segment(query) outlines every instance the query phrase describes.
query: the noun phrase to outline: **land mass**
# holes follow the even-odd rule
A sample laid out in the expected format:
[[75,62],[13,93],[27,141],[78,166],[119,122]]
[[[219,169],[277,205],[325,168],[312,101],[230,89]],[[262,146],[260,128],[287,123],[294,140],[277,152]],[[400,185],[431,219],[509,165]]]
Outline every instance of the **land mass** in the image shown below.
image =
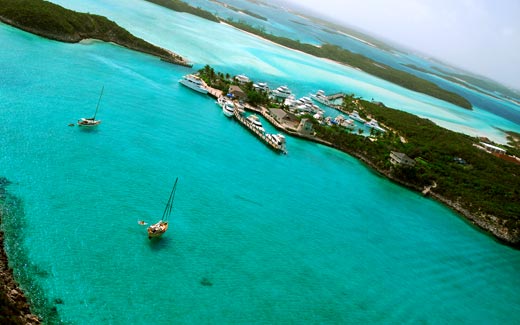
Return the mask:
[[[431,74],[451,82],[455,83],[472,90],[491,97],[501,100],[501,98],[494,94],[483,90],[474,86],[467,81],[454,76],[450,75],[446,72],[439,69],[435,67],[433,68],[441,73],[436,73],[427,69],[419,67],[415,65],[411,64],[405,64],[405,66],[417,71],[428,74]],[[458,75],[461,76],[463,75]]]
[[[501,241],[516,248],[520,248],[520,171],[520,161],[511,156],[519,153],[520,141],[520,133],[509,132],[511,146],[502,146],[509,155],[494,155],[482,149],[481,141],[490,141],[455,132],[441,127],[431,121],[400,110],[390,108],[381,103],[374,103],[357,98],[353,95],[345,96],[343,104],[336,107],[338,114],[342,113],[346,115],[356,110],[366,119],[376,118],[388,131],[367,136],[354,133],[343,127],[319,120],[310,115],[291,114],[291,110],[281,102],[271,99],[264,93],[256,91],[251,82],[239,85],[247,96],[246,100],[250,105],[265,107],[261,111],[269,121],[287,133],[327,145],[356,157],[384,176],[397,183],[419,192],[423,192],[451,208],[482,229],[490,233]],[[216,72],[211,67],[207,66],[198,72],[208,85],[228,93],[229,86],[236,83],[227,74]],[[395,165],[389,160],[391,152],[403,153],[413,160],[413,165]],[[311,122],[315,133],[302,136],[297,131],[293,124],[298,124],[304,118]],[[274,109],[283,110],[290,118],[292,126],[284,126],[284,120],[272,113]]]
[[74,43],[91,38],[114,43],[130,49],[156,56],[167,62],[187,66],[192,66],[184,58],[166,49],[151,44],[140,38],[136,37],[112,21],[103,16],[73,11],[43,0],[0,0],[0,21],[26,31],[46,38],[64,42]]
[[[229,24],[244,31],[254,34],[263,38],[292,49],[298,50],[314,56],[330,59],[340,63],[358,68],[368,73],[411,90],[429,95],[436,98],[446,101],[466,109],[472,109],[472,104],[465,98],[456,93],[447,90],[440,87],[434,83],[416,76],[412,74],[375,61],[365,56],[350,51],[333,44],[324,44],[320,47],[310,44],[302,43],[298,41],[283,37],[277,36],[267,33],[262,30],[249,25],[243,22],[222,19],[208,12],[202,14],[203,10],[199,8],[192,8],[197,10],[196,15],[206,19],[210,15],[212,21],[218,20]],[[176,11],[179,3],[183,3],[183,7],[182,11],[187,11],[184,7],[188,5],[178,0],[146,0]]]
[[[234,11],[238,13],[242,13],[261,20],[267,21],[268,19],[265,17],[258,14],[245,9],[241,9],[227,4],[220,1],[214,0],[210,0],[213,2],[223,7]],[[146,0],[149,1],[151,0]]]

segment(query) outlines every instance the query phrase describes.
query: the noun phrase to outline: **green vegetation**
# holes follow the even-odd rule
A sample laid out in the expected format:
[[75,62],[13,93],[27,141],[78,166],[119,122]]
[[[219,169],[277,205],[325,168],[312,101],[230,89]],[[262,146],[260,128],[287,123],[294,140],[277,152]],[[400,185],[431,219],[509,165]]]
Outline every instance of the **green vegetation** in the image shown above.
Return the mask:
[[255,28],[245,23],[241,22],[228,21],[226,22],[240,29],[257,35],[281,45],[307,53],[314,56],[321,57],[329,59],[359,68],[368,73],[414,91],[420,92],[446,101],[467,109],[471,109],[472,105],[467,99],[455,93],[446,90],[431,82],[411,74],[374,61],[362,55],[351,52],[336,45],[329,44],[325,44],[320,47],[283,37],[275,36]]
[[240,13],[240,12],[251,16],[258,19],[266,21],[269,20],[265,17],[260,15],[245,9],[241,9],[222,2],[215,0],[211,0],[214,2],[224,7],[234,11]]
[[[341,128],[324,126],[314,122],[317,136],[334,144],[338,149],[366,159],[378,169],[418,189],[436,182],[435,192],[467,209],[471,214],[487,213],[502,219],[509,228],[520,228],[520,165],[500,159],[473,146],[479,139],[445,129],[436,125],[430,121],[402,111],[387,108],[365,101],[360,101],[359,111],[374,117],[381,123],[397,131],[384,133],[374,141],[346,132]],[[392,167],[388,159],[390,151],[402,152],[419,162],[413,167]],[[460,163],[456,158],[462,158],[465,163]],[[404,144],[401,137],[407,140]]]
[[509,147],[505,149],[507,149],[508,154],[513,155],[517,157],[520,157],[520,133],[515,132],[511,131],[506,131],[502,130],[503,132],[507,134],[507,138]]
[[443,70],[437,67],[432,68],[446,75],[452,76],[454,78],[460,79],[466,81],[466,82],[477,86],[483,89],[486,89],[492,91],[497,91],[506,96],[513,98],[520,99],[520,92],[517,90],[513,90],[506,87],[492,80],[490,80],[484,77],[479,77],[466,74],[461,74],[449,72]]
[[[229,89],[230,85],[238,85],[238,83],[232,79],[229,74],[224,74],[221,72],[216,72],[213,68],[207,65],[198,71],[199,76],[205,81],[207,85],[213,88],[221,90],[225,93],[227,93]],[[242,90],[246,93],[247,97],[247,102],[254,106],[264,105],[268,106],[270,103],[270,101],[267,93],[255,91],[252,81],[247,83],[239,85]]]
[[484,91],[481,89],[471,85],[471,84],[467,83],[461,79],[438,73],[433,72],[423,68],[416,66],[412,64],[408,64],[404,65],[406,66],[417,71],[429,74],[432,74],[438,77],[457,84],[477,92],[493,97],[497,99],[501,99],[500,98],[492,93]]
[[266,21],[269,20],[265,17],[255,13],[248,10],[239,10],[242,12],[255,18]]
[[211,13],[200,8],[196,8],[191,6],[184,2],[179,0],[145,0],[178,12],[184,12],[195,15],[208,20],[216,22],[220,22],[219,18]]
[[128,48],[161,57],[170,61],[184,62],[181,57],[134,36],[114,22],[102,16],[76,12],[46,1],[40,0],[0,0],[0,20],[16,27],[41,36],[52,39],[65,42],[77,42],[86,38],[93,38],[109,42],[113,42]]
[[213,88],[221,90],[226,93],[232,83],[231,75],[227,74],[225,75],[221,72],[216,72],[213,68],[206,64],[203,68],[198,71],[199,76],[204,80],[207,85]]
[[433,74],[438,77],[463,86],[475,91],[498,99],[502,99],[493,92],[498,92],[515,102],[515,98],[520,98],[520,94],[496,82],[489,80],[468,75],[449,72],[443,70],[437,67],[432,67],[432,69],[437,71],[437,73],[417,66],[412,64],[406,64],[404,65],[410,68],[425,73]]

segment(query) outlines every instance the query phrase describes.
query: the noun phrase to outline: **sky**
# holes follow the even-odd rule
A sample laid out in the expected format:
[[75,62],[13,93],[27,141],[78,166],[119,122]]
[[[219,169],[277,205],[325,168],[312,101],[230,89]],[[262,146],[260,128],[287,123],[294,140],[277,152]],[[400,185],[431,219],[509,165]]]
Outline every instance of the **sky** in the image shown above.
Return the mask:
[[287,3],[306,8],[332,20],[345,24],[396,43],[464,69],[490,78],[510,87],[520,90],[520,0],[352,0],[286,0]]

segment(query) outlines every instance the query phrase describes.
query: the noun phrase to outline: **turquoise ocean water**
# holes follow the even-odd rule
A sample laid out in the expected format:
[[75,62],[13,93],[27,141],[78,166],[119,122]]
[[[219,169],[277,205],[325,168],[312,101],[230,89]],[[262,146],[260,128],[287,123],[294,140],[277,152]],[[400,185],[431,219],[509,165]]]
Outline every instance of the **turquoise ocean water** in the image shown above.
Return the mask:
[[[13,182],[7,190],[21,201],[5,228],[11,262],[28,295],[56,308],[55,319],[74,324],[269,323],[507,323],[520,322],[520,254],[485,235],[440,204],[388,182],[351,157],[329,148],[288,137],[288,155],[277,155],[232,120],[225,118],[212,99],[180,86],[177,81],[192,70],[167,64],[158,59],[105,43],[65,44],[40,38],[0,24],[0,37],[7,46],[0,49],[0,158],[1,174]],[[224,71],[261,77],[273,84],[287,84],[301,96],[321,88],[336,89],[346,85],[368,93],[381,91],[386,100],[407,104],[407,111],[422,105],[449,124],[492,132],[494,125],[516,126],[481,109],[470,114],[428,97],[412,93],[356,71],[274,46],[220,24],[215,25],[186,14],[175,14],[137,0],[128,4],[89,2],[83,10],[104,14],[124,25],[135,19],[134,33],[188,56],[198,66],[208,63]],[[150,242],[138,220],[158,221],[176,176],[179,180],[170,229],[160,241]],[[102,85],[106,87],[98,116],[104,123],[89,133],[66,125],[93,113]],[[168,30],[172,38],[160,38]],[[83,5],[75,0],[68,7]]]

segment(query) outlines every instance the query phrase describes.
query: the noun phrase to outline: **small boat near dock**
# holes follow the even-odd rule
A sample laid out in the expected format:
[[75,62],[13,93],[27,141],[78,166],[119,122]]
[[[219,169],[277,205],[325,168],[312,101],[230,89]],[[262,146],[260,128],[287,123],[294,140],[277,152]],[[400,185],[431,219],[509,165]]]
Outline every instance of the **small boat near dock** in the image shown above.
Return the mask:
[[191,89],[201,93],[206,94],[208,93],[208,88],[206,84],[199,76],[193,74],[189,74],[184,76],[183,77],[183,78],[179,80],[179,83]]
[[234,113],[234,111],[236,108],[235,104],[231,100],[224,97],[224,96],[220,96],[222,97],[219,97],[217,102],[222,108],[223,114],[227,117],[233,117]]

